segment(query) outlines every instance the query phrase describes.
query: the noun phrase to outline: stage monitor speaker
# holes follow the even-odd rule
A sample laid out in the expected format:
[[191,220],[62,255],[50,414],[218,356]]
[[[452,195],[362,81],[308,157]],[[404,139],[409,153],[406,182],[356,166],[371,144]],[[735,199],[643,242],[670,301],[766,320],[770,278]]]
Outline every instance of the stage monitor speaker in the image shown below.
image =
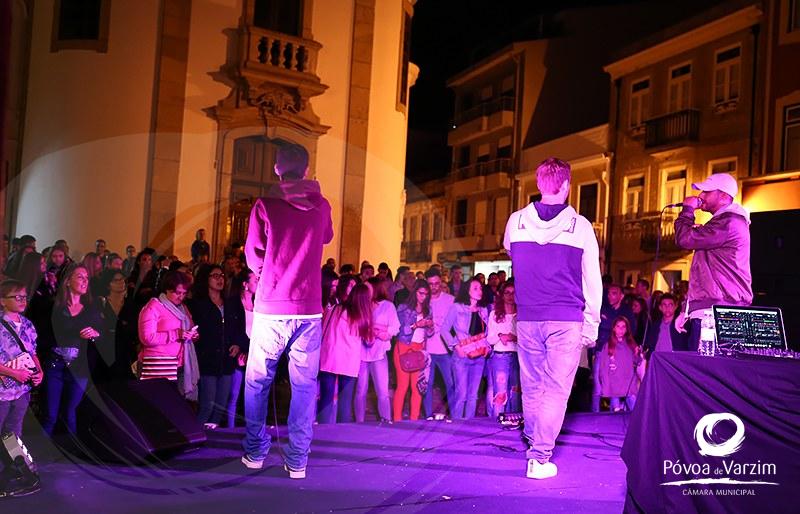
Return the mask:
[[207,440],[204,431],[186,400],[180,396],[174,384],[164,379],[123,381],[99,385],[89,390],[80,407],[78,422],[79,440],[93,457],[103,460],[136,464],[174,454],[199,446]]

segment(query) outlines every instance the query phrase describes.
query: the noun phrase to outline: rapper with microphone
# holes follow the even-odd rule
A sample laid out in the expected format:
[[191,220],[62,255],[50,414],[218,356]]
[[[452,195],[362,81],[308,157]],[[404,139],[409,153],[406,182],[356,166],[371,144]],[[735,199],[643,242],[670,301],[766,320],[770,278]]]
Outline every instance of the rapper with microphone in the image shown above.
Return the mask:
[[[750,267],[750,217],[746,210],[734,200],[738,192],[737,180],[726,172],[710,175],[704,182],[692,184],[693,189],[700,191],[699,195],[686,197],[681,205],[682,209],[674,224],[676,245],[684,249],[694,251],[690,272],[688,294],[685,305],[680,315],[676,317],[676,328],[680,331],[689,330],[689,350],[696,351],[699,343],[701,319],[716,304],[745,306],[751,304],[753,298]],[[694,212],[698,209],[711,213],[711,219],[703,225],[696,225]]]

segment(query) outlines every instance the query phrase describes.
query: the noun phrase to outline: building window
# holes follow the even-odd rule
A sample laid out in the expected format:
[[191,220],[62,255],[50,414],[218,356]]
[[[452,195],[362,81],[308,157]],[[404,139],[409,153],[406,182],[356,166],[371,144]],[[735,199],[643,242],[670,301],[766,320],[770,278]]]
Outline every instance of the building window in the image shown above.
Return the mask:
[[457,166],[459,168],[467,166],[470,164],[470,147],[467,145],[459,148]]
[[717,159],[718,160],[709,161],[709,170],[708,170],[710,174],[725,173],[729,173],[736,177],[737,171],[738,160],[735,156],[731,158]]
[[430,235],[430,214],[423,214],[421,218],[421,227],[420,240],[425,241],[429,239]]
[[509,158],[512,156],[511,145],[512,140],[510,136],[504,136],[498,141],[498,145],[496,155],[497,158]]
[[408,104],[408,94],[409,86],[408,80],[411,46],[411,32],[412,12],[408,12],[412,7],[404,1],[402,19],[400,49],[400,55],[398,85],[398,92],[397,96],[398,110],[404,112]]
[[478,148],[478,156],[476,160],[477,163],[482,163],[490,161],[490,144],[481,144]]
[[481,102],[483,102],[487,101],[491,99],[493,95],[493,89],[492,85],[488,85],[484,87],[481,90],[480,94]]
[[676,112],[689,109],[691,101],[691,79],[692,75],[691,64],[687,63],[670,69],[670,76],[668,92],[668,100],[669,112]]
[[641,126],[649,117],[650,89],[650,79],[644,79],[633,83],[631,87],[629,118],[629,128]]
[[791,32],[795,31],[800,30],[800,0],[789,0],[790,7],[789,5],[790,10],[789,23],[788,31]]
[[253,19],[253,25],[263,29],[299,37],[303,34],[301,24],[302,16],[303,0],[255,0]]
[[599,185],[600,184],[596,183],[584,184],[580,184],[578,190],[578,212],[592,223],[596,223],[598,218],[598,207]]
[[85,50],[91,50],[102,53],[107,52],[110,11],[110,0],[55,0],[51,46],[51,51],[55,52],[68,49]]
[[725,103],[739,98],[740,92],[741,56],[741,46],[737,46],[726,49],[716,52],[715,57],[714,86],[714,103],[717,104]]
[[638,217],[644,210],[644,182],[645,180],[643,175],[624,178],[624,189],[625,193],[623,198],[624,202],[623,209],[623,213],[626,217],[633,218]]
[[514,76],[513,75],[506,77],[502,80],[501,89],[502,90],[501,95],[503,97],[514,97],[515,93]]
[[456,201],[455,210],[455,223],[454,227],[455,237],[464,237],[466,233],[468,214],[468,203],[467,199],[460,199]]
[[784,108],[784,116],[782,157],[783,171],[796,170],[800,170],[800,103]]
[[686,196],[686,169],[678,170],[664,170],[662,176],[662,193],[661,204],[665,205],[682,202]]
[[438,212],[434,214],[434,220],[433,229],[432,240],[439,241],[443,239],[443,218],[442,214]]
[[410,218],[409,228],[408,241],[415,241],[419,240],[418,231],[418,218],[419,217],[415,216]]

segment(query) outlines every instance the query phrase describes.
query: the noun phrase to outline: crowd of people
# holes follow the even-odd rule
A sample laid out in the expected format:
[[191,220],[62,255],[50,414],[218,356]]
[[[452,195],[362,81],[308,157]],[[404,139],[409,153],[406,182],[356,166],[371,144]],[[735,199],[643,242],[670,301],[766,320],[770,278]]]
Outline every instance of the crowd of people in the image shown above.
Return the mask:
[[[16,387],[3,390],[2,400],[10,402],[3,429],[19,434],[32,387],[43,383],[43,400],[39,412],[44,430],[52,435],[60,420],[69,432],[77,431],[76,411],[89,382],[163,378],[174,382],[183,396],[196,405],[198,419],[208,428],[233,427],[242,418],[240,401],[252,325],[256,276],[246,265],[241,247],[231,247],[219,264],[209,263],[209,247],[200,229],[188,263],[147,248],[137,253],[128,245],[124,257],[109,251],[101,238],[79,263],[72,260],[68,244],[62,240],[38,253],[33,236],[17,239],[4,271],[2,295],[4,318],[12,323],[1,328],[6,341],[0,350],[0,362],[10,362],[18,352],[11,329],[25,342],[25,350],[36,357],[36,370],[12,369],[0,364],[0,374],[13,379]],[[374,391],[376,419],[387,422],[448,417],[459,419],[521,411],[514,280],[502,271],[464,279],[461,266],[434,265],[424,272],[401,266],[394,275],[386,263],[340,266],[330,258],[321,269],[323,322],[317,408],[318,423],[366,421],[370,386]],[[686,334],[678,332],[672,322],[685,297],[685,283],[678,283],[675,293],[650,292],[648,280],[640,279],[635,286],[618,286],[606,278],[597,345],[582,363],[593,372],[592,411],[599,411],[604,397],[613,411],[632,407],[648,354],[653,351],[686,348]]]
[[[456,419],[523,411],[526,419],[523,436],[529,443],[527,477],[539,479],[554,477],[558,468],[550,461],[571,391],[589,381],[592,411],[632,409],[651,353],[697,348],[699,311],[714,301],[703,292],[710,286],[678,282],[671,292],[652,291],[646,278],[624,287],[600,275],[597,241],[590,223],[567,204],[571,177],[569,164],[555,158],[544,160],[536,170],[542,200],[511,214],[503,240],[517,277],[507,277],[504,271],[465,278],[461,265],[433,265],[422,272],[401,265],[393,276],[387,263],[337,266],[331,258],[319,269],[324,245],[333,239],[331,208],[315,181],[307,179],[309,156],[301,145],[286,145],[277,152],[275,170],[281,181],[253,204],[245,247],[232,245],[219,263],[212,263],[204,229],[198,230],[188,263],[146,247],[138,253],[129,245],[124,256],[109,251],[102,239],[78,263],[72,260],[67,242],[61,239],[39,253],[30,234],[14,240],[1,278],[0,369],[0,432],[20,433],[33,388],[43,384],[44,400],[38,411],[44,430],[52,436],[60,426],[76,434],[78,407],[89,384],[118,380],[168,380],[196,409],[197,419],[208,429],[245,422],[242,464],[254,470],[262,467],[271,443],[266,423],[268,395],[282,368],[291,388],[285,468],[291,478],[304,478],[315,418],[319,424],[367,420],[370,384],[375,392],[377,419],[385,423],[448,417]],[[686,199],[677,236],[689,248],[701,239],[687,226],[698,203],[728,224],[735,187],[724,178],[693,185],[704,193]],[[745,305],[752,300],[747,272],[734,300]],[[713,276],[703,253],[692,264],[694,274]]]

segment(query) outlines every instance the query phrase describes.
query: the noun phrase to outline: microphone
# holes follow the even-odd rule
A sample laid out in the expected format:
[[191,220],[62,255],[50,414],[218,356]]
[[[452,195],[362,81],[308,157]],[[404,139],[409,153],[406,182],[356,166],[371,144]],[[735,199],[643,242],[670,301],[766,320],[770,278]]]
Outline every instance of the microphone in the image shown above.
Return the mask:
[[683,207],[683,202],[677,202],[679,203],[674,203],[666,205],[664,208],[665,209]]

